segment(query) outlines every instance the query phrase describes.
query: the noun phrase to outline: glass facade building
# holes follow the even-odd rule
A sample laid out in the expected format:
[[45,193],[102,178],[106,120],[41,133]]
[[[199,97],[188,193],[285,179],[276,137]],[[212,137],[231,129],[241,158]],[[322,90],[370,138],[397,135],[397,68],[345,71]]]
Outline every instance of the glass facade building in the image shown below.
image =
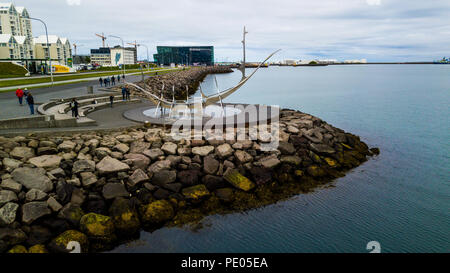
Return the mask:
[[182,64],[193,65],[214,65],[214,46],[157,46],[157,54],[154,54],[154,61],[159,65]]

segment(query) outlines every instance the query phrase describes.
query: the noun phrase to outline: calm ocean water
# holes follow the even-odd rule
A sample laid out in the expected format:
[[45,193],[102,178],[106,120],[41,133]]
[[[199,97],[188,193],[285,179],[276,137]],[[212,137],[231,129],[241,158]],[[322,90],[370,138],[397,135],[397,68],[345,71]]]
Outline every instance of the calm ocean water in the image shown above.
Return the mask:
[[[206,217],[203,223],[204,227],[194,232],[188,228],[163,228],[152,233],[142,232],[140,240],[127,245],[119,246],[113,252],[366,252],[366,243],[374,240],[380,243],[382,252],[450,252],[450,82],[450,65],[353,65],[349,66],[309,67],[272,67],[260,70],[241,90],[229,97],[226,101],[275,105],[299,110],[319,117],[335,126],[358,135],[371,147],[379,147],[382,153],[334,182],[335,187],[318,190],[310,194],[305,194],[262,208],[242,213]],[[240,72],[216,76],[221,90],[234,85],[240,78]],[[214,77],[209,75],[203,84],[204,90],[215,90]]]

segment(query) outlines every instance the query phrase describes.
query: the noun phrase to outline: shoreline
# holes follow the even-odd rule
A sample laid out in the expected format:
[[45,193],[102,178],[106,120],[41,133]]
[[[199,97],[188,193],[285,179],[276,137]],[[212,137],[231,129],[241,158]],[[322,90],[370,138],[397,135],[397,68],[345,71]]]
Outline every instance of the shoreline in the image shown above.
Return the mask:
[[240,141],[202,140],[175,141],[159,127],[148,128],[140,127],[131,129],[87,134],[66,133],[59,136],[33,134],[8,138],[0,137],[1,176],[0,207],[0,252],[67,252],[66,246],[69,241],[79,241],[83,252],[97,252],[107,250],[135,238],[140,229],[151,231],[163,226],[178,226],[197,222],[207,215],[232,213],[265,206],[301,193],[307,193],[319,186],[325,185],[368,160],[372,156],[379,153],[378,148],[371,149],[356,136],[334,127],[316,117],[293,110],[283,109],[280,118],[280,144],[276,152],[264,152],[260,150],[261,139]]

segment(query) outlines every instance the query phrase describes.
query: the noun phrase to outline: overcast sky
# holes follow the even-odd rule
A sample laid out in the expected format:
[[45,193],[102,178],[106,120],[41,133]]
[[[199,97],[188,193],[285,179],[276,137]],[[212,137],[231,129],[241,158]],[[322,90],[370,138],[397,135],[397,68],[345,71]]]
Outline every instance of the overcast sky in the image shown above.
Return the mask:
[[[121,36],[127,42],[135,41],[148,45],[151,59],[156,50],[156,45],[213,45],[215,49],[215,58],[219,61],[240,61],[241,55],[242,27],[246,26],[249,33],[247,37],[248,61],[259,61],[276,49],[283,49],[273,60],[292,59],[330,58],[340,60],[365,58],[369,61],[430,61],[450,56],[450,0],[270,0],[228,0],[224,1],[208,0],[54,0],[14,0],[15,6],[25,6],[31,16],[41,18],[47,22],[50,33],[69,38],[70,42],[79,44],[78,53],[89,54],[89,49],[101,46],[101,39],[96,37],[95,33]],[[33,22],[33,36],[44,34],[42,25]],[[107,43],[110,47],[119,44],[119,39],[108,38]],[[139,50],[140,58],[146,58],[146,49],[142,46]]]

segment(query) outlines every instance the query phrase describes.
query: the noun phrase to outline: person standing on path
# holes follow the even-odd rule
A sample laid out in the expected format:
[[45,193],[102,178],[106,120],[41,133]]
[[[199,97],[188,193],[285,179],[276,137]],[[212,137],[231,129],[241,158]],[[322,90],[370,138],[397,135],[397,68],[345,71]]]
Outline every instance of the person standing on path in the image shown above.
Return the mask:
[[101,87],[102,87],[103,81],[103,80],[100,76],[99,81]]
[[123,101],[127,100],[126,99],[127,88],[124,86],[123,85],[122,91]]
[[31,93],[32,92],[28,92],[26,99],[27,103],[29,106],[31,115],[34,115],[34,99]]
[[128,87],[126,87],[126,100],[130,100],[130,91]]
[[119,84],[120,82],[120,77],[121,79],[120,75],[117,76],[118,82]]
[[72,111],[72,117],[78,118],[78,103],[75,98],[73,98],[71,104],[70,102],[70,106]]
[[113,75],[111,79],[112,79],[112,85],[115,86],[115,76]]
[[19,88],[19,89],[16,90],[16,96],[18,97],[19,103],[22,107],[23,105],[23,98],[24,94],[23,90]]
[[113,108],[114,96],[112,95],[111,94],[109,98],[110,100],[110,107]]
[[104,81],[104,86],[107,87],[107,79],[106,78],[102,81]]

